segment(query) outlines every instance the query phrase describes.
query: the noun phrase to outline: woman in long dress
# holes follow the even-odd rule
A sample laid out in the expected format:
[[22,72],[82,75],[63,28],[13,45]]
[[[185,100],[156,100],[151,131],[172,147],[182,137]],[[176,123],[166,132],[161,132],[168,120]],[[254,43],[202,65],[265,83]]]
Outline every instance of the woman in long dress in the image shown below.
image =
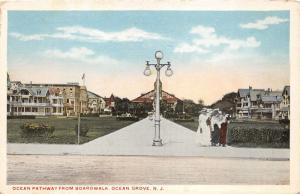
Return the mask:
[[212,138],[211,142],[213,146],[215,146],[219,144],[221,144],[220,139],[220,133],[223,133],[219,130],[221,130],[222,123],[225,123],[227,119],[225,115],[224,116],[221,112],[217,114],[213,116],[212,115],[211,124],[213,126],[212,133]]
[[221,145],[224,147],[225,147],[225,146],[227,142],[226,143],[227,137],[227,131],[228,119],[229,115],[227,113],[225,116],[225,120],[222,124],[221,122],[220,135],[220,140],[219,140]]
[[203,110],[199,116],[199,123],[198,128],[196,134],[196,143],[202,146],[210,146],[211,144],[211,114],[212,114],[211,110]]

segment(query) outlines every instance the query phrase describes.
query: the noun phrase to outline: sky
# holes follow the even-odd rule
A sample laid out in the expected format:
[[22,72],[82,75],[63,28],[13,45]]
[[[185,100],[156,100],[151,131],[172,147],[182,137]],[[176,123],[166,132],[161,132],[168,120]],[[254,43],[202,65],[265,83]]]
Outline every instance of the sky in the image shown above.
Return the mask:
[[164,76],[165,66],[162,70],[161,77],[164,90],[182,99],[191,99],[197,102],[200,98],[208,105],[218,100],[226,93],[249,87],[278,90],[282,90],[285,85],[289,85],[290,76],[289,51],[289,11],[284,11],[8,11],[8,72],[12,80],[16,80],[28,83],[57,83],[78,82],[82,84],[82,76],[85,72],[85,82],[87,89],[102,96],[108,96],[112,94],[133,99],[146,92],[152,90],[156,76],[154,68],[151,76],[144,76],[145,61],[156,62],[154,55],[155,51],[160,50],[165,54],[161,63],[171,62],[171,67],[174,73],[171,77]]

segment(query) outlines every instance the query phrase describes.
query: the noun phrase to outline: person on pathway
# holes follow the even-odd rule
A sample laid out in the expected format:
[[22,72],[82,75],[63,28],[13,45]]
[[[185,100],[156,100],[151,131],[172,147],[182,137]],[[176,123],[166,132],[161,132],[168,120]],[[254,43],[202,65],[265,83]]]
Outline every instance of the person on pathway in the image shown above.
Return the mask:
[[214,124],[213,126],[211,136],[212,134],[211,140],[211,144],[212,146],[216,146],[219,142],[219,128],[218,124]]
[[222,146],[225,147],[226,143],[227,133],[227,127],[228,121],[226,117],[226,121],[222,123],[221,124],[220,133],[220,137],[219,141]]
[[196,144],[198,144],[202,146],[210,146],[211,142],[211,114],[215,112],[215,110],[209,109],[204,109],[200,112],[199,119],[199,123],[198,128],[196,134]]
[[215,146],[221,143],[219,142],[220,136],[220,132],[221,124],[225,122],[226,122],[226,116],[221,113],[223,112],[218,111],[217,114],[215,114],[213,115],[211,121],[212,127],[212,131],[211,135],[212,133],[211,144],[213,146]]
[[220,136],[220,143],[224,148],[225,146],[227,142],[226,143],[227,133],[227,126],[229,121],[228,120],[229,115],[227,113],[225,116],[225,121],[221,123]]

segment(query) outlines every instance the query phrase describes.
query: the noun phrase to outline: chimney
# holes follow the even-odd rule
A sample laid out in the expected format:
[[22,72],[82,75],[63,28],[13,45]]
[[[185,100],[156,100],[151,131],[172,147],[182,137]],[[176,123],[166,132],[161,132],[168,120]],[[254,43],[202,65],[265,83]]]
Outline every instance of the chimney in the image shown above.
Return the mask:
[[252,86],[249,86],[249,90],[252,90]]

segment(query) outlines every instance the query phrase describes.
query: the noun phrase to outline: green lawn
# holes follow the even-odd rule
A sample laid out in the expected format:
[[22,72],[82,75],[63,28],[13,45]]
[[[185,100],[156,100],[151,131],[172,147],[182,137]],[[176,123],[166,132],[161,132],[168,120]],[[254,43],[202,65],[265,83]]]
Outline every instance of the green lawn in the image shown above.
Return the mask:
[[[75,126],[77,123],[77,118],[62,118],[50,117],[48,118],[24,119],[11,119],[7,120],[7,139],[9,143],[37,143],[60,144],[77,144],[77,137],[74,130]],[[116,120],[116,117],[81,117],[81,123],[89,125],[89,131],[86,137],[80,137],[80,143],[84,143],[108,134],[131,124],[135,121],[122,121]],[[55,131],[51,137],[32,137],[28,138],[24,137],[21,137],[21,132],[20,126],[25,122],[44,123],[55,127]]]
[[[269,135],[265,133],[262,132],[264,131],[269,130],[281,132],[282,131],[286,131],[285,126],[275,121],[274,122],[268,121],[245,121],[241,122],[233,121],[228,124],[228,134],[227,138],[229,138],[230,145],[236,147],[252,147],[273,148],[289,148],[289,142],[287,141],[281,142],[276,140],[275,142],[269,141],[270,142],[258,141],[252,140],[256,134],[252,134],[253,138],[247,138],[251,140],[252,141],[248,141],[247,139],[237,142],[230,142],[230,141],[233,137],[232,138],[232,133],[233,129],[239,128],[242,131],[246,130],[249,131],[260,132],[261,135]],[[194,131],[197,131],[198,125],[199,125],[198,120],[198,118],[194,118],[194,122],[176,122],[176,123]],[[244,138],[240,138],[238,139],[242,139]]]

